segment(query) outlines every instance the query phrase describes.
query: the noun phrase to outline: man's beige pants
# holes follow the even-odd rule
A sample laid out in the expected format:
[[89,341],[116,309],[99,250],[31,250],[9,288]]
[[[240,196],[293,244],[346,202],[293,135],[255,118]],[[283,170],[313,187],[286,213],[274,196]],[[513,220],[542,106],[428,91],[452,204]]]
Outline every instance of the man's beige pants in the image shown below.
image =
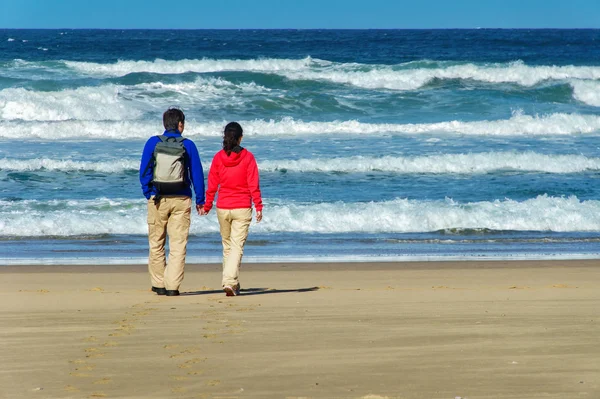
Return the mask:
[[249,227],[252,219],[252,208],[226,209],[217,209],[217,215],[220,226],[220,232],[222,237],[223,253],[223,276],[222,283],[223,287],[228,286],[234,287],[239,284],[239,270],[243,253],[244,245],[248,236]]
[[[148,265],[152,286],[169,290],[178,290],[184,277],[184,268],[190,224],[191,206],[191,198],[186,196],[173,196],[169,197],[162,197],[155,204],[154,197],[148,201],[148,216],[149,258]],[[169,256],[167,265],[165,253],[165,245],[167,234],[169,243]]]

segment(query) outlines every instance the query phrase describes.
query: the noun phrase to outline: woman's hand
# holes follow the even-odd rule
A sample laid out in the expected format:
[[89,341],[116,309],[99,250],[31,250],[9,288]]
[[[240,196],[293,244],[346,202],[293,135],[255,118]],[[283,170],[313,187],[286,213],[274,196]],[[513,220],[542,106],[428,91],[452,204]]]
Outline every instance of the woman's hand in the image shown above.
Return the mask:
[[196,210],[197,208],[198,215],[203,216],[208,215],[209,212],[204,210],[204,206],[202,205],[196,205]]
[[261,222],[263,214],[262,211],[257,211],[256,214],[256,222],[259,223]]

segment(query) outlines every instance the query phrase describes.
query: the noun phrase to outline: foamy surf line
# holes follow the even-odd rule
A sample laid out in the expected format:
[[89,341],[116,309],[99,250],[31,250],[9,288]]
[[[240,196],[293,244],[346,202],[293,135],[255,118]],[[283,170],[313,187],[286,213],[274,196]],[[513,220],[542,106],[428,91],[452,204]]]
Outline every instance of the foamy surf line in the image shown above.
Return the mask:
[[[490,230],[497,231],[600,232],[600,200],[581,201],[576,197],[552,197],[543,195],[523,201],[502,200],[462,203],[450,199],[433,201],[399,199],[381,202],[347,203],[340,202],[309,204],[264,200],[270,212],[265,214],[263,223],[252,225],[253,232],[266,234],[289,233],[315,234],[348,233],[368,234],[373,233],[420,233],[446,231]],[[96,200],[10,201],[0,201],[0,237],[67,237],[109,235],[130,235],[143,236],[147,234],[147,213],[145,201],[101,199]],[[220,232],[218,223],[214,215],[206,218],[193,218],[190,233],[199,236]]]
[[[295,160],[267,160],[259,162],[259,169],[264,172],[362,173],[369,172],[385,172],[403,174],[482,174],[500,171],[513,171],[561,174],[566,174],[600,170],[600,158],[593,158],[580,155],[549,155],[532,152],[487,152],[483,153],[451,154],[424,156],[394,156],[372,157],[363,156],[332,158],[311,158]],[[95,171],[108,174],[113,173],[137,172],[139,168],[139,159],[117,159],[98,162],[43,158],[25,159],[2,158],[0,162],[0,171],[32,172],[41,171],[79,172]],[[203,164],[204,169],[209,170],[212,160],[206,160]]]
[[[445,122],[410,124],[378,123],[368,123],[355,120],[320,122],[304,121],[292,118],[283,118],[279,120],[239,120],[244,128],[244,134],[257,137],[321,135],[328,134],[379,135],[392,134],[421,135],[456,134],[478,136],[544,136],[590,134],[600,133],[600,116],[595,115],[558,113],[543,115],[526,115],[521,112],[515,112],[511,118],[501,120],[465,121],[454,120]],[[0,138],[10,138],[55,140],[76,138],[97,139],[109,138],[119,140],[129,140],[133,138],[146,139],[153,132],[162,132],[162,126],[157,121],[98,121],[90,120],[44,121],[9,121],[0,121]],[[199,136],[220,137],[227,121],[200,123],[191,120],[186,125],[186,136],[191,137]]]
[[303,59],[198,59],[139,61],[120,60],[114,63],[101,63],[70,61],[63,61],[65,66],[83,75],[123,77],[128,74],[145,72],[162,74],[205,73],[232,71],[259,72],[277,74],[295,80],[322,80],[347,84],[370,89],[382,88],[396,90],[412,90],[420,88],[435,79],[459,79],[495,83],[513,83],[524,86],[532,86],[544,81],[578,79],[593,80],[600,79],[600,67],[566,65],[568,66],[542,65],[530,66],[521,61],[506,63],[467,63],[420,61],[393,65],[349,63],[339,63],[307,57]]
[[[425,262],[488,261],[520,261],[553,260],[579,260],[600,259],[600,252],[592,253],[484,253],[478,253],[458,255],[429,254],[381,256],[371,255],[334,256],[282,255],[266,257],[262,256],[244,256],[243,262],[250,264],[264,264],[282,263],[287,264],[310,263],[320,264],[329,263],[376,263],[399,262]],[[34,265],[147,265],[147,258],[139,257],[95,257],[61,258],[0,258],[0,266]],[[186,264],[222,264],[222,258],[218,256],[201,256],[187,255]]]
[[127,86],[110,84],[97,87],[82,87],[49,92],[32,90],[21,88],[9,88],[0,90],[0,119],[9,120],[38,121],[59,121],[78,120],[105,121],[134,120],[140,118],[148,106],[158,106],[163,107],[165,103],[181,100],[190,107],[200,105],[204,108],[214,108],[228,106],[244,107],[245,101],[242,95],[265,95],[272,90],[252,83],[235,84],[219,78],[205,79],[198,78],[193,82],[174,84],[167,84],[159,82]]
[[[8,88],[0,91],[0,119],[11,121],[38,121],[42,122],[79,120],[84,121],[118,121],[135,120],[141,118],[148,107],[163,107],[170,101],[182,101],[190,107],[201,107],[205,109],[215,109],[221,107],[235,107],[243,108],[256,96],[268,96],[272,94],[274,101],[285,93],[275,89],[271,89],[252,83],[234,84],[220,78],[198,79],[194,82],[170,84],[158,82],[127,86],[110,84],[98,87],[83,87],[50,92],[34,91],[22,88]],[[596,81],[572,81],[573,97],[577,100],[592,106],[600,106],[600,83]]]

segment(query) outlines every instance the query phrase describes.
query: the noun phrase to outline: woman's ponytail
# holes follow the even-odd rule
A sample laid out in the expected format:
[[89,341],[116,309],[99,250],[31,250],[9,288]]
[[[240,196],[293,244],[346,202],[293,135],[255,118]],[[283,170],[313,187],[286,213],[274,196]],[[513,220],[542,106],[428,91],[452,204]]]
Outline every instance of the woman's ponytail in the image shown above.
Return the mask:
[[229,156],[233,149],[239,145],[239,140],[243,135],[243,130],[240,124],[236,122],[230,122],[225,126],[223,136],[223,149]]

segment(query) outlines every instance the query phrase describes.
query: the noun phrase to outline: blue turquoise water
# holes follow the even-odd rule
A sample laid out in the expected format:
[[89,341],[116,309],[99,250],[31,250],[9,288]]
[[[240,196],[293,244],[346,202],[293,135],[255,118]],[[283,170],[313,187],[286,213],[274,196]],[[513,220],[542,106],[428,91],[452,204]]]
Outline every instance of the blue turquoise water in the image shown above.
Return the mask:
[[[143,263],[147,253],[145,206],[137,176],[141,151],[148,137],[162,132],[161,115],[166,108],[179,105],[187,115],[185,135],[195,141],[207,172],[214,153],[220,149],[220,131],[228,121],[237,120],[245,129],[244,145],[254,153],[259,163],[265,208],[264,222],[252,225],[245,261],[318,260],[495,259],[600,258],[600,30],[4,30],[0,30],[0,263]],[[216,216],[193,217],[188,254],[189,261],[219,261],[220,245]]]

